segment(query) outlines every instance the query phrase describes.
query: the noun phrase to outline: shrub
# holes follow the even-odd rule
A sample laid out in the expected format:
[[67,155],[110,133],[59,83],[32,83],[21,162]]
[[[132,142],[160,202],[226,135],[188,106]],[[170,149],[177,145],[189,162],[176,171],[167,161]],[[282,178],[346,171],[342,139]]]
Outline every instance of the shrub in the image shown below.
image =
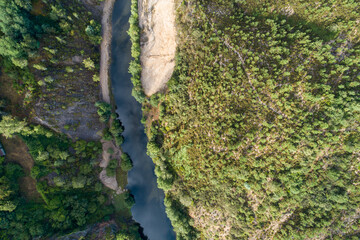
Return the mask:
[[45,71],[47,70],[47,68],[41,64],[33,64],[33,67],[38,70]]
[[90,57],[88,58],[83,60],[83,63],[85,67],[86,68],[90,70],[96,69],[95,68],[95,63],[91,59]]
[[72,184],[73,188],[77,189],[78,188],[84,188],[85,184],[86,184],[86,180],[87,180],[85,176],[81,175],[77,176],[72,178]]
[[58,176],[57,176],[53,178],[54,183],[56,186],[61,187],[65,185],[65,181],[62,177]]
[[70,73],[74,72],[73,68],[69,67],[71,66],[66,66],[66,68],[65,69],[67,73]]
[[124,171],[129,171],[133,166],[133,165],[132,161],[130,157],[127,153],[123,153],[121,156],[121,169]]
[[111,141],[113,138],[109,130],[109,128],[105,128],[103,131],[103,135],[102,139],[104,140]]
[[100,78],[99,74],[94,74],[93,77],[93,81],[96,82],[100,82]]
[[95,105],[98,109],[97,113],[98,113],[99,116],[101,121],[103,122],[107,122],[109,120],[112,110],[111,105],[105,102],[99,102],[101,101],[97,102],[96,101]]
[[118,165],[118,160],[116,159],[111,159],[106,169],[107,176],[112,177],[116,175],[116,169]]
[[123,136],[117,136],[115,137],[115,141],[117,145],[117,146],[121,146],[123,144],[124,140]]
[[125,197],[123,198],[125,198],[125,202],[127,206],[128,209],[129,207],[129,209],[135,204],[135,200],[132,194],[131,194],[127,191],[123,193]]
[[54,82],[54,81],[53,77],[50,76],[46,76],[44,79],[44,80],[46,83],[50,83]]

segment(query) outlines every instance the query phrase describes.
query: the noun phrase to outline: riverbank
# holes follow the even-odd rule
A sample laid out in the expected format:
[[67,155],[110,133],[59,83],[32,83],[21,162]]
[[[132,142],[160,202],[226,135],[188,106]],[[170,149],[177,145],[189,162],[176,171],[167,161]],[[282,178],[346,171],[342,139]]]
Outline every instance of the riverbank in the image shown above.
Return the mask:
[[116,0],[105,0],[103,8],[102,21],[101,19],[102,31],[101,53],[100,68],[100,80],[101,94],[103,101],[110,104],[110,89],[109,72],[111,60],[111,52],[112,30],[112,25],[111,21],[113,9]]
[[[103,101],[109,104],[115,105],[111,101],[112,95],[110,91],[111,87],[111,83],[109,74],[111,62],[111,52],[112,30],[112,14],[115,2],[115,0],[106,0],[103,5],[102,17],[101,21],[102,29],[101,56],[100,65],[100,82],[101,96]],[[112,157],[118,159],[119,159],[119,166],[120,164],[120,157],[122,153],[121,149],[114,142],[114,140],[107,140],[101,139],[102,147],[103,152],[101,161],[100,166],[103,170],[100,172],[99,177],[100,181],[107,187],[113,190],[118,194],[124,193],[124,186],[120,186],[117,180],[116,176],[108,176],[106,170]],[[109,153],[109,149],[113,149],[114,153],[112,154]],[[111,126],[113,119],[110,119],[109,125]]]
[[141,49],[141,53],[140,57],[142,69],[141,76],[141,80],[144,91],[147,96],[149,96],[165,88],[167,82],[171,77],[175,67],[176,39],[175,16],[175,4],[173,0],[141,0],[138,5],[139,13],[139,24],[141,31],[140,43]]

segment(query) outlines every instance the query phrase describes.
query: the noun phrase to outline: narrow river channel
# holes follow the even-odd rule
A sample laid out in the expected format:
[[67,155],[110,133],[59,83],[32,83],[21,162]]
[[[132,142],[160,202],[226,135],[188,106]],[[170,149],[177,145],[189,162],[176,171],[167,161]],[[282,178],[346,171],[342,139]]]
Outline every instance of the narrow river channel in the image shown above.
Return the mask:
[[134,220],[138,222],[144,230],[144,234],[151,240],[169,240],[176,239],[170,222],[165,213],[164,199],[164,195],[163,191],[157,188],[156,177],[154,173],[154,165],[152,161],[146,154],[146,150],[147,138],[144,132],[144,128],[140,121],[142,116],[141,106],[131,95],[132,85],[128,71],[129,63],[131,59],[131,43],[126,31],[129,27],[128,21],[130,14],[130,0],[117,0],[114,7],[112,22],[113,26],[112,55],[111,74],[113,93],[116,104],[119,117],[125,128],[124,135],[125,140],[122,149],[130,155],[134,165],[133,169],[128,173],[128,186],[135,198],[135,204],[131,210],[133,215]]

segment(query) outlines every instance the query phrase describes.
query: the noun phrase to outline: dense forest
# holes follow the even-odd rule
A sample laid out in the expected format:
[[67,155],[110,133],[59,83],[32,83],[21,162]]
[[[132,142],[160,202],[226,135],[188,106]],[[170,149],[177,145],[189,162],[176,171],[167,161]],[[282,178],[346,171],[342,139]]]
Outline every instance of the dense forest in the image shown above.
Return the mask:
[[[27,199],[19,189],[19,178],[25,175],[20,165],[9,162],[5,162],[3,156],[1,160],[1,190],[0,203],[1,239],[28,239],[36,237],[47,237],[55,234],[59,235],[83,228],[87,225],[96,223],[100,221],[109,221],[116,211],[117,205],[108,203],[108,198],[113,195],[110,189],[105,188],[98,178],[100,170],[98,163],[99,155],[102,151],[101,142],[87,142],[83,140],[71,141],[64,135],[57,134],[40,126],[30,125],[24,121],[20,121],[9,116],[4,116],[0,122],[0,133],[9,138],[18,136],[26,143],[30,154],[35,163],[31,169],[30,176],[36,180],[36,193],[31,199]],[[116,234],[132,239],[139,239],[138,226],[124,222],[120,231],[109,230],[108,239],[115,239]],[[126,192],[116,197],[122,199],[125,208],[120,211],[128,211],[134,203],[132,196]],[[125,172],[131,168],[131,160],[125,155],[121,167]],[[114,165],[112,170],[116,171],[117,160]],[[112,171],[107,171],[110,176]]]
[[[5,156],[0,157],[0,238],[5,240],[9,239],[40,239],[59,238],[65,235],[74,234],[80,239],[140,239],[138,224],[132,220],[130,209],[134,202],[132,195],[127,191],[117,193],[104,185],[99,179],[99,173],[103,170],[98,163],[101,161],[104,141],[111,142],[118,149],[123,142],[122,133],[124,129],[112,106],[99,100],[99,45],[101,41],[101,25],[95,11],[76,0],[65,1],[57,0],[0,0],[0,139],[6,152]],[[118,179],[123,188],[126,184],[126,174],[132,167],[132,161],[125,152],[117,159],[112,148],[105,149],[112,159],[106,168],[106,175]],[[79,103],[89,114],[85,116],[71,115],[74,110],[73,103]],[[61,115],[67,116],[66,122],[58,123]],[[82,132],[95,132],[95,134],[78,134]],[[100,128],[92,128],[90,123]],[[84,130],[81,125],[90,127]],[[99,0],[93,4],[103,2]],[[86,122],[77,121],[82,119]]]
[[153,96],[142,103],[145,114],[143,121],[146,125],[149,139],[148,153],[155,162],[159,186],[165,190],[167,212],[179,239],[358,239],[360,235],[360,167],[359,163],[360,135],[360,43],[360,2],[351,0],[314,1],[232,0],[177,1],[178,50],[175,71],[166,91]]

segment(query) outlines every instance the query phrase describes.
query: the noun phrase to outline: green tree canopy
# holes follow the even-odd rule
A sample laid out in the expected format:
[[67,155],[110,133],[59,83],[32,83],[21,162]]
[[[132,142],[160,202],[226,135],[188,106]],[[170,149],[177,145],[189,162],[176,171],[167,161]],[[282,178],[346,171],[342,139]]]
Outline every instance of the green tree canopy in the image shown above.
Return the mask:
[[23,68],[27,66],[27,62],[28,56],[34,54],[39,45],[34,36],[35,36],[36,32],[34,24],[30,19],[31,1],[29,0],[0,0],[0,30],[2,34],[0,38],[0,55],[1,55],[10,59],[14,65]]

